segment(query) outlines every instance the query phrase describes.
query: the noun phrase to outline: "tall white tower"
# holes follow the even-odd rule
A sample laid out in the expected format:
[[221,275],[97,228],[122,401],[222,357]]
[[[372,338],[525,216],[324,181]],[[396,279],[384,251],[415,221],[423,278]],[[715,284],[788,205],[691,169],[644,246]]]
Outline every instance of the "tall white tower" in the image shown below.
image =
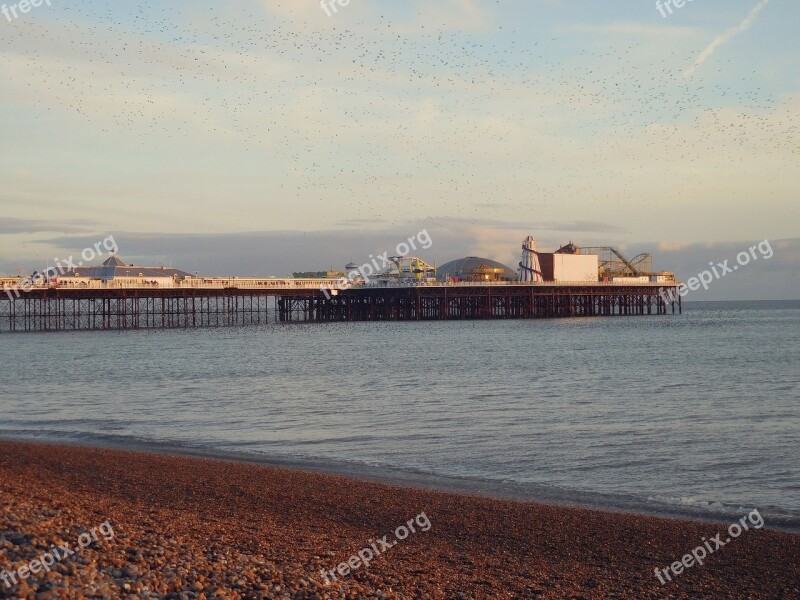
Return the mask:
[[522,245],[522,255],[518,270],[518,281],[538,283],[543,282],[540,263],[535,240],[532,236],[527,236]]

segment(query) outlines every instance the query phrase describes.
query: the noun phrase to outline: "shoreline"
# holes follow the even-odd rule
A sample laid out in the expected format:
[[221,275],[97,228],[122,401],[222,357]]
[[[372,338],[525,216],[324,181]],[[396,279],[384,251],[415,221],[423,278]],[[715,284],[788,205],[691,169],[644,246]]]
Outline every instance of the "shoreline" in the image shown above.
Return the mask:
[[[74,540],[80,533],[109,520],[117,535],[112,541],[102,540],[74,561],[57,564],[44,580],[32,575],[19,597],[33,597],[35,592],[65,590],[68,597],[93,591],[113,597],[157,597],[185,592],[192,598],[251,598],[288,596],[292,598],[363,597],[404,598],[428,595],[432,598],[538,597],[542,598],[623,596],[628,597],[789,597],[800,593],[800,535],[754,528],[662,586],[653,569],[667,567],[724,529],[717,523],[681,520],[451,493],[244,462],[71,445],[0,441],[0,532],[0,570],[25,564],[51,542]],[[327,584],[319,571],[332,569],[423,512],[430,521],[430,530],[413,533],[375,561]],[[0,582],[0,597],[10,597],[4,585]]]
[[[176,457],[208,459],[344,477],[367,482],[489,499],[518,501],[568,508],[585,509],[616,514],[652,517],[684,521],[727,524],[746,509],[711,510],[706,507],[663,503],[646,502],[640,498],[595,492],[591,493],[544,485],[527,484],[415,472],[384,466],[379,467],[321,459],[291,459],[241,451],[222,450],[178,444],[153,444],[144,440],[135,442],[110,439],[76,440],[64,439],[46,440],[25,436],[0,436],[0,442],[17,442],[48,446],[61,446],[129,451]],[[800,533],[800,519],[785,515],[769,515],[765,529],[791,533]]]

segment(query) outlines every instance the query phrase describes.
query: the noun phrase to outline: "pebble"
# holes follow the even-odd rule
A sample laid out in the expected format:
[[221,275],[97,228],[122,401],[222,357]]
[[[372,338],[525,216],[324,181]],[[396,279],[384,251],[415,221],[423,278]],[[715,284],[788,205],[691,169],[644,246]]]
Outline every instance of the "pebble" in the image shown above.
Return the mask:
[[[74,546],[79,534],[110,520],[115,530],[114,540],[101,540],[54,565],[50,573],[34,576],[6,591],[0,583],[0,597],[30,600],[105,598],[191,600],[286,598],[294,600],[373,599],[583,598],[736,597],[759,598],[800,597],[800,535],[770,531],[749,531],[714,555],[702,568],[690,569],[663,590],[652,569],[669,565],[720,530],[721,525],[664,519],[399,488],[338,477],[253,465],[107,450],[0,442],[0,569],[27,564],[58,540]],[[320,576],[381,537],[425,510],[432,526],[428,532],[417,532],[349,575],[327,582]]]

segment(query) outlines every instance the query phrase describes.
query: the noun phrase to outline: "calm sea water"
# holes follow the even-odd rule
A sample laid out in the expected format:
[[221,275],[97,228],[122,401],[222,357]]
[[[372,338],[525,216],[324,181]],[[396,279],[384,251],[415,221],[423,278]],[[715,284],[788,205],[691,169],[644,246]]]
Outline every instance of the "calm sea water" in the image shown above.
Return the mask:
[[18,334],[0,336],[0,436],[237,456],[328,470],[502,495],[657,513],[727,519],[757,507],[771,526],[800,529],[800,302],[689,304],[682,316],[488,322],[369,323],[157,332]]

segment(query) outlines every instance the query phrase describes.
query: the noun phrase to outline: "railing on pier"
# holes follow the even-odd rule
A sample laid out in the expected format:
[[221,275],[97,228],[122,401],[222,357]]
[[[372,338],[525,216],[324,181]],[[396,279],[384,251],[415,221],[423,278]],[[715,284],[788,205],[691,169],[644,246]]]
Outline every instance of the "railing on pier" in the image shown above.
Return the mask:
[[660,315],[682,311],[676,284],[626,284],[583,282],[575,283],[509,283],[468,282],[386,286],[359,285],[328,294],[319,289],[320,283],[330,286],[332,280],[292,280],[223,279],[204,282],[198,279],[197,285],[168,288],[142,287],[71,288],[61,287],[35,289],[17,294],[0,294],[0,332],[215,327],[297,322],[480,319],[520,319],[625,315]]
[[[337,289],[341,279],[296,279],[292,278],[278,279],[232,278],[192,278],[166,284],[162,282],[115,283],[96,280],[88,282],[76,282],[62,281],[52,284],[31,286],[28,291],[57,290],[216,290],[231,289],[254,290],[312,290]],[[449,288],[524,287],[544,288],[573,287],[604,287],[608,286],[621,287],[661,287],[678,285],[673,283],[655,282],[598,282],[576,281],[543,282],[491,281],[457,281],[437,282],[415,281],[400,281],[376,279],[366,283],[360,281],[348,282],[342,285],[342,289],[428,288]],[[17,295],[22,291],[11,287],[6,293]]]

